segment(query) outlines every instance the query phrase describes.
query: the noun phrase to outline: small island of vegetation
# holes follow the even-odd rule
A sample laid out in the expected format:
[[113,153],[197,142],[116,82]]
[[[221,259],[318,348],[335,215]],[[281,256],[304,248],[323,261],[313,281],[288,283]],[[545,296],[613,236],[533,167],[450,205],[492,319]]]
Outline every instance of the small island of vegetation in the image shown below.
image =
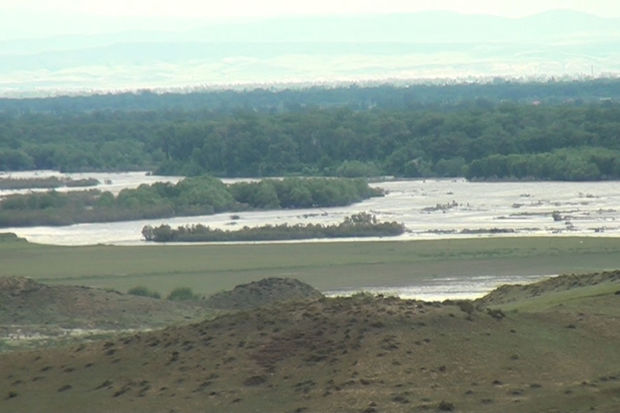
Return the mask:
[[243,182],[226,185],[221,180],[207,176],[184,179],[176,184],[166,183],[143,184],[134,189],[124,189],[116,196],[109,192],[102,192],[96,189],[63,193],[55,191],[27,194],[14,194],[0,200],[0,227],[44,225],[66,225],[89,222],[107,222],[142,219],[205,215],[221,212],[263,209],[278,209],[344,206],[372,197],[382,195],[382,190],[371,188],[364,179],[328,178],[301,178],[269,179],[258,182]]
[[318,238],[380,237],[401,235],[405,230],[404,224],[395,222],[379,222],[376,216],[365,212],[361,212],[345,218],[341,223],[332,225],[310,224],[289,225],[285,223],[280,225],[267,225],[253,228],[247,227],[234,231],[215,229],[200,224],[188,226],[180,226],[174,229],[167,225],[156,227],[148,225],[143,228],[142,233],[146,241],[163,242],[210,242],[251,241],[290,240]]
[[75,179],[63,177],[51,176],[49,177],[17,178],[8,177],[6,178],[0,178],[0,190],[7,190],[30,189],[36,188],[39,189],[49,189],[63,187],[90,187],[98,185],[100,182],[94,178]]

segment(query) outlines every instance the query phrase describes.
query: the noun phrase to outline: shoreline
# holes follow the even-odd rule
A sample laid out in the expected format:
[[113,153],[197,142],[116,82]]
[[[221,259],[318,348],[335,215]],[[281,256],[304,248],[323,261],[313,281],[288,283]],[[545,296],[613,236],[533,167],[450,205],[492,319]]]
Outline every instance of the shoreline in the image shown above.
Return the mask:
[[163,294],[181,286],[191,288],[197,293],[207,295],[245,283],[272,276],[296,278],[322,291],[350,288],[398,287],[417,284],[442,277],[462,277],[486,275],[497,277],[506,276],[597,272],[620,269],[620,237],[508,237],[405,241],[332,242],[326,243],[315,242],[208,245],[168,245],[122,246],[97,245],[72,247],[15,242],[0,243],[1,276],[24,276],[50,284],[65,284],[107,288],[125,291],[138,285],[146,285]]

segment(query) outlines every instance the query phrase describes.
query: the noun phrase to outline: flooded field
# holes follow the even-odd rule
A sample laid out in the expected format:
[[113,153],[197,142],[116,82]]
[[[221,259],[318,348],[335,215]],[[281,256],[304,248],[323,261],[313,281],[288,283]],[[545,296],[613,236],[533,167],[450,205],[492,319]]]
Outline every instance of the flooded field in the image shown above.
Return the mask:
[[[381,220],[403,222],[406,227],[406,233],[396,238],[401,240],[507,236],[567,235],[620,236],[620,181],[594,182],[470,182],[463,179],[439,180],[426,179],[377,182],[371,185],[384,189],[386,195],[346,207],[311,209],[257,211],[201,216],[50,227],[6,228],[1,230],[13,232],[33,242],[64,245],[112,244],[121,245],[142,245],[141,229],[146,225],[168,224],[174,226],[200,223],[214,228],[231,229],[272,224],[320,223],[327,224],[339,223],[345,217],[361,211],[371,212]],[[72,179],[95,178],[102,183],[94,188],[117,193],[123,189],[157,181],[177,182],[180,178],[151,176],[143,172],[122,173],[94,173],[64,174]],[[12,173],[11,177],[48,176],[50,171]],[[0,191],[1,196],[16,191]],[[80,188],[61,188],[58,190],[76,190]]]

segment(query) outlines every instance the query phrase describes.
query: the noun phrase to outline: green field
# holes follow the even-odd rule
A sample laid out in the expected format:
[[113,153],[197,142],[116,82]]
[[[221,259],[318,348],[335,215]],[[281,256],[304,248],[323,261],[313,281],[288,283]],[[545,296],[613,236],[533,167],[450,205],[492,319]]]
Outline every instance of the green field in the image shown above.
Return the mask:
[[271,276],[288,276],[297,278],[321,290],[344,288],[409,285],[427,277],[453,275],[525,275],[593,272],[620,268],[620,238],[602,237],[515,237],[428,241],[303,243],[236,245],[211,245],[97,246],[71,247],[39,245],[13,241],[0,242],[0,276],[25,276],[50,284],[75,284],[117,289],[123,291],[138,285],[143,285],[164,295],[178,286],[191,287],[196,293],[208,295],[247,282]]

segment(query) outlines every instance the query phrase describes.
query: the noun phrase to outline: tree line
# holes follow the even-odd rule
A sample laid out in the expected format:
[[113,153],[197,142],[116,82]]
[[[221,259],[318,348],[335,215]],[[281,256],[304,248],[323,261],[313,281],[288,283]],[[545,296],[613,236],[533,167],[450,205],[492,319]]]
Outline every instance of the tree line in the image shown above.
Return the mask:
[[[244,111],[226,114],[203,111],[152,111],[76,113],[64,114],[41,113],[16,115],[0,114],[0,170],[57,169],[66,171],[151,169],[160,174],[200,175],[207,174],[224,177],[314,175],[354,177],[359,176],[439,177],[462,176],[483,179],[553,179],[572,180],[620,178],[620,105],[612,102],[581,104],[525,104],[477,100],[457,105],[426,108],[352,110],[348,107],[312,108],[283,113]],[[538,168],[540,162],[548,166]]]
[[439,83],[435,82],[401,82],[397,84],[359,84],[302,87],[204,90],[196,89],[185,91],[159,93],[149,90],[139,90],[131,92],[33,98],[0,98],[0,112],[15,114],[38,113],[53,113],[57,114],[86,113],[105,111],[207,111],[215,113],[231,113],[241,110],[276,113],[299,111],[309,107],[346,107],[356,110],[367,110],[372,108],[391,109],[406,109],[442,106],[456,106],[477,100],[486,100],[494,102],[507,101],[517,103],[527,103],[537,100],[557,104],[569,101],[590,103],[605,99],[620,100],[620,78],[607,78],[576,80],[564,80],[526,81],[497,78],[486,82]]

